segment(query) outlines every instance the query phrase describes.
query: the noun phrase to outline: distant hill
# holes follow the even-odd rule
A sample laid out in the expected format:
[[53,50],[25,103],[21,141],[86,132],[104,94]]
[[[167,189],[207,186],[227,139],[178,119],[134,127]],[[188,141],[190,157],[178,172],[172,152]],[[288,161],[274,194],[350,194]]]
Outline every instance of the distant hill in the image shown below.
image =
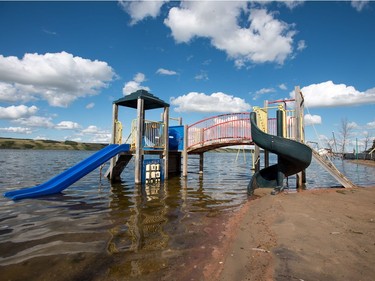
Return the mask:
[[[46,150],[99,150],[103,148],[109,144],[95,143],[90,143],[70,141],[41,140],[25,139],[8,138],[4,138],[0,137],[0,149],[23,149]],[[252,150],[247,149],[230,147],[225,147],[227,148],[222,148],[213,150],[208,152],[231,153],[237,153],[240,151],[242,154],[244,151],[248,153]]]
[[46,150],[99,150],[103,148],[109,144],[91,143],[84,143],[72,141],[66,141],[44,140],[21,139],[9,138],[0,138],[0,149],[23,149]]

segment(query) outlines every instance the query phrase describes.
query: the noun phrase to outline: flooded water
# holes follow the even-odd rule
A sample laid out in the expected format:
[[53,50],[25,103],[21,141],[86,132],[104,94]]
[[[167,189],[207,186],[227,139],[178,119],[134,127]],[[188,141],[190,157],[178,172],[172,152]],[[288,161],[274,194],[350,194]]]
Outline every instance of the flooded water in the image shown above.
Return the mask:
[[[215,226],[220,225],[221,218],[236,211],[248,198],[246,192],[247,185],[252,175],[251,166],[251,156],[240,154],[238,160],[235,153],[205,153],[205,172],[203,176],[198,174],[198,158],[193,156],[189,158],[189,174],[187,179],[175,177],[162,184],[143,187],[134,185],[134,165],[132,161],[122,174],[123,182],[111,185],[106,179],[102,178],[100,168],[91,173],[67,189],[61,194],[41,198],[15,201],[0,196],[0,271],[2,280],[186,280],[201,277],[194,274],[194,270],[202,269],[201,259],[209,258],[212,245],[220,234],[215,232]],[[54,176],[91,155],[94,152],[72,151],[0,150],[0,192],[36,185]],[[338,160],[334,163],[355,183],[363,186],[375,184],[375,168],[357,165],[344,161]],[[307,188],[329,187],[339,185],[314,161],[307,171]],[[102,169],[103,175],[108,166]],[[289,184],[294,183],[291,178]]]

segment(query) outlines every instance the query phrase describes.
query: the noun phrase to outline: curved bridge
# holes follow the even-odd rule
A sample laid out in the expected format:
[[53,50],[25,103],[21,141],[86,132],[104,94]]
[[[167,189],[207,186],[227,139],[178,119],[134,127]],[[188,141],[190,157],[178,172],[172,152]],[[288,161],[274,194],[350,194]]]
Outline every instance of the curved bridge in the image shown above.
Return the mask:
[[238,113],[224,114],[211,117],[205,119],[188,126],[188,137],[187,150],[189,154],[203,153],[207,151],[227,146],[236,145],[245,145],[254,144],[251,137],[250,118],[250,112],[242,112]]

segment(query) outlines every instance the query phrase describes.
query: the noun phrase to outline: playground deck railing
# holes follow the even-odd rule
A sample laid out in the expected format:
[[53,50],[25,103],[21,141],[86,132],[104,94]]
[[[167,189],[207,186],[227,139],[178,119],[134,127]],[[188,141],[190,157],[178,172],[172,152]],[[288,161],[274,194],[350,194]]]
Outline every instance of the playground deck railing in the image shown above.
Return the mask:
[[[164,149],[165,145],[164,136],[164,128],[165,124],[162,122],[145,120],[144,129],[143,144],[143,148],[146,149]],[[135,149],[136,142],[137,136],[137,124],[136,119],[132,121],[131,136],[131,150]]]

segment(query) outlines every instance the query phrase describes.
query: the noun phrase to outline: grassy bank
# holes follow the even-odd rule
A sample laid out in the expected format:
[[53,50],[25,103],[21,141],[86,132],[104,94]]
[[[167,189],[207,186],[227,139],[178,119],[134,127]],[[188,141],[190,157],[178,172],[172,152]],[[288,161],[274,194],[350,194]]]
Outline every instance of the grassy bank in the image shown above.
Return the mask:
[[46,150],[100,150],[108,144],[90,143],[85,143],[70,141],[41,140],[24,139],[4,138],[0,138],[0,149],[23,149]]
[[[8,138],[4,138],[0,137],[0,149],[23,149],[46,150],[99,150],[103,148],[109,144],[93,143],[89,143],[70,141],[41,140],[25,139]],[[248,153],[251,151],[248,149],[236,148],[221,148],[210,151],[210,152],[227,153],[238,153],[240,149],[240,153],[246,152]]]

